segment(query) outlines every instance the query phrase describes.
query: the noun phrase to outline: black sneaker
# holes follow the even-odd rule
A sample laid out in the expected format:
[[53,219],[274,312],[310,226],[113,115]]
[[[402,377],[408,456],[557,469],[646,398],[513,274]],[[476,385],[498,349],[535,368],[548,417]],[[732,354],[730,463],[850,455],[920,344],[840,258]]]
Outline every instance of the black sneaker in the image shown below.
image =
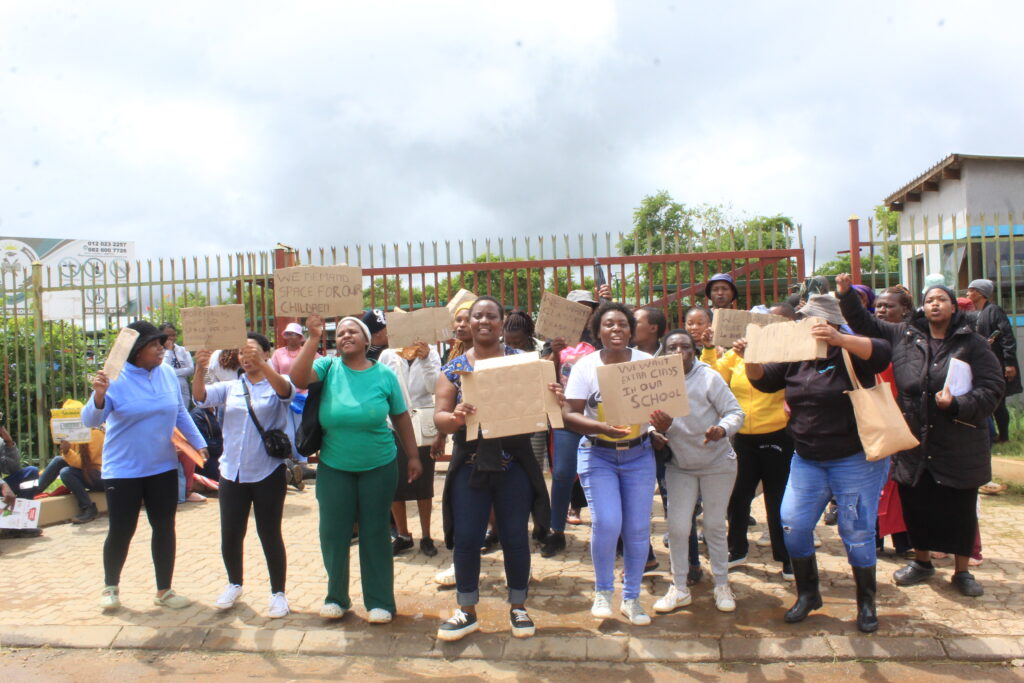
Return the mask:
[[703,576],[703,572],[700,565],[691,565],[688,570],[686,582],[686,586],[693,586],[700,582]]
[[452,617],[440,625],[437,634],[437,638],[443,641],[450,642],[459,640],[469,634],[479,629],[479,623],[475,614],[470,614],[458,608]]
[[748,527],[753,527],[757,525],[757,521],[756,520],[752,515],[748,515]]
[[729,569],[740,566],[746,563],[747,559],[747,555],[745,554],[741,555],[736,553],[730,552],[728,556],[728,567]]
[[963,595],[969,597],[978,597],[984,595],[984,589],[969,571],[962,571],[954,574],[951,582],[959,591]]
[[394,540],[392,544],[393,548],[393,555],[397,555],[414,547],[414,543],[411,536],[404,536],[398,535]]
[[550,558],[565,550],[566,544],[564,532],[551,531],[548,535],[541,548],[540,555],[545,558]]
[[535,624],[530,618],[525,608],[514,608],[510,610],[510,620],[512,636],[516,638],[525,638],[535,635]]
[[497,533],[489,529],[486,533],[481,549],[481,554],[486,554],[493,551],[501,544]]
[[916,560],[912,560],[911,562],[896,571],[893,576],[895,584],[901,586],[911,586],[925,581],[935,575],[936,569],[932,566],[927,566],[922,564]]
[[425,556],[430,557],[436,556],[438,552],[434,542],[429,538],[422,538],[419,545],[420,550]]
[[82,524],[90,522],[97,518],[98,514],[98,510],[95,503],[90,503],[88,507],[82,509],[79,514],[72,518],[72,524]]

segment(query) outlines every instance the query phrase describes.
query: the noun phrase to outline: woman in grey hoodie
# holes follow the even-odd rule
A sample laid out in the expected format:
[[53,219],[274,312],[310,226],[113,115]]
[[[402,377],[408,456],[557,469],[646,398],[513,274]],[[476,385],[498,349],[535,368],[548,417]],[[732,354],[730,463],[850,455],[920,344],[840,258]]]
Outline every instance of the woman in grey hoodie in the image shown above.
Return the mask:
[[727,613],[735,610],[735,599],[728,582],[727,510],[737,471],[736,456],[729,439],[742,427],[745,416],[738,403],[719,373],[706,364],[695,359],[696,343],[686,330],[673,330],[664,341],[665,355],[677,353],[683,356],[686,386],[690,412],[688,416],[673,418],[659,410],[653,412],[650,423],[667,440],[673,454],[666,467],[666,478],[669,495],[668,520],[673,581],[665,595],[654,604],[655,612],[666,613],[691,603],[692,599],[686,581],[689,559],[688,539],[695,505],[700,496],[704,511],[704,534],[711,562],[716,608]]

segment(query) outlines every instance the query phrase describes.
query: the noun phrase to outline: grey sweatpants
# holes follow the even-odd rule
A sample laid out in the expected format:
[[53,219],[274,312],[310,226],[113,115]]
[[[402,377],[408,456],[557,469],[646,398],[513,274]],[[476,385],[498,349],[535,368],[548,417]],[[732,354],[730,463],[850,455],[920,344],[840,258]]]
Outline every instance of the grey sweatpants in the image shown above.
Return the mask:
[[671,567],[675,586],[681,589],[685,588],[689,562],[689,537],[694,509],[699,497],[703,507],[703,531],[709,554],[715,585],[725,585],[728,581],[727,509],[736,477],[735,460],[731,460],[732,468],[711,474],[695,473],[681,470],[670,461],[666,467],[666,483],[668,491],[668,523],[670,542]]

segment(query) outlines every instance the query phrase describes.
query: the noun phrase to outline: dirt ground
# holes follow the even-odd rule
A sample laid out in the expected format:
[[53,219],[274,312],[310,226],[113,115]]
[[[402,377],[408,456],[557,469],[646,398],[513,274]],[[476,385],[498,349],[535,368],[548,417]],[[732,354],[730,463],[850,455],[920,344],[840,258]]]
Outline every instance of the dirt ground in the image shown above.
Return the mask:
[[193,683],[208,681],[301,681],[445,679],[450,681],[503,680],[531,681],[564,680],[576,677],[594,681],[661,681],[691,679],[710,681],[896,680],[902,683],[970,680],[975,682],[1024,680],[1024,668],[1001,664],[969,664],[944,661],[913,663],[855,661],[834,663],[764,664],[700,664],[680,665],[656,664],[598,664],[462,661],[414,659],[389,660],[366,657],[315,657],[226,653],[170,653],[122,650],[64,650],[44,648],[0,650],[0,677],[8,683],[66,681],[186,681]]

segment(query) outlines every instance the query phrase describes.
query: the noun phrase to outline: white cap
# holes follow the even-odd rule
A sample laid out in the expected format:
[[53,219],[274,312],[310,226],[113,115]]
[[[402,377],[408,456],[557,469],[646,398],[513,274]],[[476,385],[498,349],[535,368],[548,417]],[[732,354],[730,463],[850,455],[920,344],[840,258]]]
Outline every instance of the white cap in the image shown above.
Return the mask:
[[302,326],[298,323],[293,322],[288,324],[287,324],[283,332],[296,334],[300,336],[304,335]]

